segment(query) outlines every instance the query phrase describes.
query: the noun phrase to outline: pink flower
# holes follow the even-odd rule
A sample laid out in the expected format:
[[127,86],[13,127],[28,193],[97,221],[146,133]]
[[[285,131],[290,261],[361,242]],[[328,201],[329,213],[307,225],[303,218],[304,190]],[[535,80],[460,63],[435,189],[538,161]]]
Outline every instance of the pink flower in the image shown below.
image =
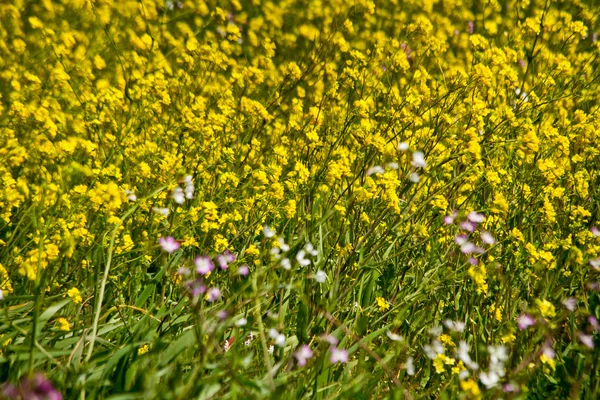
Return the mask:
[[245,277],[246,276],[248,276],[250,271],[248,265],[243,265],[238,268],[238,274]]
[[594,344],[593,337],[590,335],[585,334],[582,332],[578,332],[578,337],[581,343],[583,344],[587,347],[591,349],[594,349]]
[[594,225],[591,229],[591,231],[595,238],[596,237],[600,237],[600,230],[595,226]]
[[521,314],[517,319],[517,324],[519,328],[519,329],[524,330],[531,326],[535,325],[535,321],[533,317],[527,314]]
[[308,345],[304,344],[298,350],[294,355],[297,361],[299,366],[302,367],[306,364],[307,360],[311,358],[313,356],[313,352]]
[[180,244],[173,237],[169,236],[166,238],[161,237],[159,240],[159,243],[163,251],[165,251],[169,253],[170,254],[180,248]]
[[467,219],[471,222],[476,223],[480,223],[485,221],[485,216],[482,214],[473,211],[468,214]]
[[481,236],[482,241],[486,244],[491,245],[495,244],[495,240],[493,236],[488,232],[487,231],[483,231],[480,236]]
[[458,211],[454,210],[451,215],[446,215],[444,218],[444,223],[447,225],[449,225],[453,223],[455,219],[458,214]]
[[593,269],[598,270],[596,271],[600,270],[600,258],[596,258],[598,259],[590,260],[589,263]]
[[234,261],[235,261],[235,255],[229,251],[228,250],[224,252],[224,253],[217,256],[217,262],[218,262],[221,269],[225,270],[228,268],[228,264]]
[[455,237],[455,243],[461,246],[467,243],[468,243],[468,236],[465,234],[460,234]]
[[589,316],[588,319],[588,320],[594,331],[600,331],[600,325],[597,319],[593,316]]
[[331,335],[323,335],[322,334],[321,339],[330,344],[334,346],[338,344],[339,341],[338,340],[335,336]]
[[335,347],[331,347],[330,352],[330,359],[331,363],[335,364],[338,363],[347,363],[348,361],[348,354],[347,350],[343,349],[339,349]]
[[205,275],[214,270],[214,265],[212,261],[211,261],[209,257],[204,256],[202,257],[198,257],[194,260],[196,267],[196,273],[201,275]]
[[476,224],[472,222],[468,221],[464,221],[460,222],[460,228],[466,231],[470,232],[474,232],[476,228]]
[[193,297],[196,297],[206,292],[206,287],[201,280],[195,280],[187,283],[187,288],[190,293]]
[[577,305],[577,300],[574,298],[567,298],[562,301],[563,306],[568,310],[572,312],[574,311]]
[[220,299],[221,295],[221,293],[220,289],[216,287],[211,287],[213,288],[208,289],[206,298],[208,302],[214,302]]

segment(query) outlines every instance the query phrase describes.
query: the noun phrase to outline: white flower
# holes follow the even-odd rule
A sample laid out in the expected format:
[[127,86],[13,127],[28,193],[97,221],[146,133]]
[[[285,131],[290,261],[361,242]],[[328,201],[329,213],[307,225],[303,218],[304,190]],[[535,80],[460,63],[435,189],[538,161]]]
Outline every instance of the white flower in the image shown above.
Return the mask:
[[127,196],[128,200],[133,202],[137,200],[137,197],[133,191],[129,190],[124,190],[124,191]]
[[289,245],[287,245],[283,239],[284,238],[278,238],[278,242],[280,246],[281,251],[285,252],[289,251],[290,248]]
[[315,280],[319,283],[325,283],[327,279],[327,275],[324,271],[320,270],[318,271],[317,271],[314,277]]
[[269,332],[269,337],[275,341],[275,343],[278,347],[282,347],[285,345],[286,339],[284,335],[279,333],[277,330],[272,328]]
[[193,199],[194,187],[192,180],[192,176],[191,175],[187,175],[184,180],[185,182],[185,198],[189,199]]
[[399,164],[395,162],[391,162],[387,164],[387,166],[388,168],[396,170],[399,169]]
[[247,323],[247,319],[243,317],[242,318],[238,320],[235,322],[235,326],[240,327],[245,326]]
[[449,329],[456,332],[463,332],[465,328],[465,324],[464,323],[460,321],[456,321],[456,322],[449,319],[444,320],[444,325]]
[[299,250],[296,256],[296,261],[302,266],[306,266],[310,265],[310,260],[306,258],[305,259],[306,253],[306,251],[302,249],[300,250]]
[[154,206],[153,211],[166,217],[167,216],[169,215],[169,209],[167,208],[163,208],[155,207]]
[[481,382],[486,388],[490,389],[494,387],[499,383],[500,377],[499,375],[492,371],[488,372],[480,372],[479,377]]
[[267,225],[264,225],[263,230],[263,235],[267,238],[271,238],[274,236],[276,232],[275,231],[270,229]]
[[473,361],[470,357],[469,352],[470,349],[468,344],[464,341],[460,341],[457,350],[457,355],[459,359],[460,360],[469,368],[473,370],[477,370],[479,367],[477,363]]
[[383,167],[379,166],[373,166],[366,171],[366,175],[369,176],[375,174],[383,174],[384,172],[384,171]]
[[173,191],[173,192],[172,196],[175,202],[181,205],[182,204],[185,202],[185,197],[183,189],[181,187],[177,186]]
[[403,152],[407,151],[409,149],[409,145],[405,142],[400,142],[398,145],[398,150],[402,151]]
[[310,242],[307,242],[305,246],[305,249],[311,256],[316,257],[318,254],[318,252]]
[[393,341],[403,341],[404,339],[403,337],[399,335],[388,330],[386,333],[389,339]]
[[274,346],[272,345],[270,345],[268,349],[268,353],[271,355],[273,355],[274,351]]
[[445,350],[442,344],[438,340],[434,340],[429,346],[429,344],[424,346],[424,350],[426,355],[431,359],[435,359],[438,354],[444,354]]
[[415,370],[413,361],[414,361],[413,357],[408,357],[405,364],[405,367],[407,374],[411,376],[415,374]]
[[4,295],[2,290],[0,288],[0,301],[4,300]]
[[426,166],[426,162],[425,160],[424,153],[419,151],[414,151],[412,157],[412,165],[416,168],[425,168]]
[[415,172],[414,172],[410,174],[409,179],[410,181],[414,183],[418,183],[420,180],[420,179],[419,175]]
[[291,268],[291,264],[289,259],[287,258],[283,258],[280,263],[283,268],[287,270],[290,270]]

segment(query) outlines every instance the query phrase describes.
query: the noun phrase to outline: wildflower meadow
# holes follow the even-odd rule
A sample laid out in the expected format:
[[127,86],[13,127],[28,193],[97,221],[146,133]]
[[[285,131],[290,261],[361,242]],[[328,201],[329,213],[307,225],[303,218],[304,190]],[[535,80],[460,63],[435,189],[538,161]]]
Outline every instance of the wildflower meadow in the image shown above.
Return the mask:
[[79,399],[600,399],[600,74],[600,4],[593,0],[276,0],[0,0],[0,399],[45,400]]

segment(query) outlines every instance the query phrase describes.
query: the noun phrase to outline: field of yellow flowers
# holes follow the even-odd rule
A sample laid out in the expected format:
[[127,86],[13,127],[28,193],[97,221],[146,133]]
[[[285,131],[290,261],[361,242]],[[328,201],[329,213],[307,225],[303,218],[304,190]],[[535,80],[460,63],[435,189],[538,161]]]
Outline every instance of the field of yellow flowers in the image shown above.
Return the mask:
[[600,386],[600,116],[600,4],[591,0],[389,0],[6,0],[0,6],[0,399],[239,399],[600,398]]

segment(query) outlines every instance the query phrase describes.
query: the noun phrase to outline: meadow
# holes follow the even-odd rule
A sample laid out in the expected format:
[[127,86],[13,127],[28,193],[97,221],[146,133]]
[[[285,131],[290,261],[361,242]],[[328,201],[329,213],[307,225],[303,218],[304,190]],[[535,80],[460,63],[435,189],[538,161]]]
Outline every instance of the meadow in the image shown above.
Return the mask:
[[600,4],[593,0],[472,1],[468,0],[305,0],[12,0],[0,2],[0,398],[30,400],[91,399],[600,399],[600,41]]

